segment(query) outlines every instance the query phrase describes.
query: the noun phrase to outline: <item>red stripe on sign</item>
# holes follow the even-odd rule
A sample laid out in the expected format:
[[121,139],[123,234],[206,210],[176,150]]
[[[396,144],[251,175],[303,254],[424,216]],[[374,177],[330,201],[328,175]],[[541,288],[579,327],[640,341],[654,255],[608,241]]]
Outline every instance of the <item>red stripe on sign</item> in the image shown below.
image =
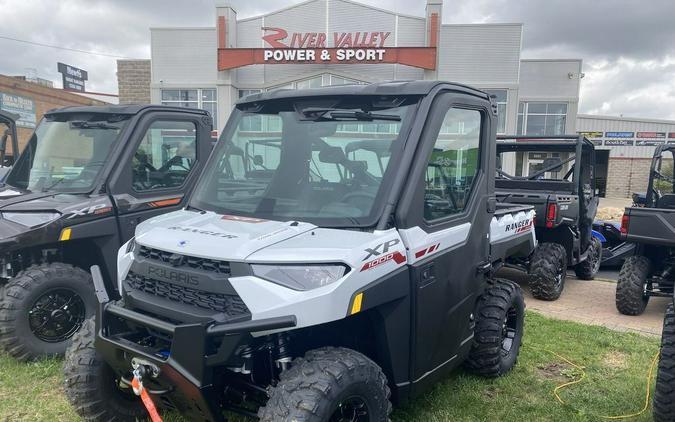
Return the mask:
[[419,258],[425,255],[427,251],[425,248],[424,250],[418,251],[415,253],[415,257],[418,258]]
[[387,262],[393,260],[398,264],[402,264],[406,261],[406,257],[402,254],[397,251],[380,257],[369,262],[365,263],[361,269],[361,271],[369,270]]

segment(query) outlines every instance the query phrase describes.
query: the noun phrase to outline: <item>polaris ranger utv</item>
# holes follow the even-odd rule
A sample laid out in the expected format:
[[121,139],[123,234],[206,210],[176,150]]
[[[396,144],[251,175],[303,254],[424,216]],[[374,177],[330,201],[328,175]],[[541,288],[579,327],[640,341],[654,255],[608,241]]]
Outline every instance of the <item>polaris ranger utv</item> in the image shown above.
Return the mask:
[[538,242],[537,251],[527,260],[520,260],[509,263],[526,271],[530,274],[530,289],[534,298],[545,300],[557,300],[563,291],[568,266],[573,266],[578,279],[592,280],[599,269],[602,257],[602,242],[591,232],[599,201],[595,191],[594,164],[594,145],[582,136],[571,135],[566,136],[541,137],[531,136],[499,136],[497,143],[497,152],[499,156],[496,184],[497,200],[507,202],[534,206],[537,214],[535,229]]
[[67,108],[47,112],[0,188],[0,346],[16,358],[25,360],[46,354],[55,355],[64,353],[70,338],[87,318],[94,315],[97,301],[88,268],[94,263],[101,267],[106,285],[113,287],[117,281],[116,254],[120,246],[133,236],[136,225],[143,220],[183,206],[183,197],[196,178],[211,149],[211,118],[204,111],[160,106],[108,106]]
[[0,182],[1,184],[6,174],[10,170],[11,164],[6,154],[8,141],[11,143],[12,151],[12,157],[14,158],[19,155],[19,150],[16,126],[16,121],[19,117],[18,115],[1,110],[0,111]]
[[656,147],[651,163],[648,187],[643,205],[626,208],[622,219],[621,234],[626,241],[636,244],[635,254],[624,261],[618,279],[616,293],[616,307],[623,315],[641,315],[644,311],[651,296],[671,297],[674,291],[675,279],[675,184],[673,178],[662,173],[663,158],[673,160],[675,149],[675,145],[667,144]]
[[96,319],[88,321],[68,349],[65,370],[67,396],[79,414],[88,420],[121,420],[144,416],[141,400],[131,401],[133,384],[146,403],[177,410],[190,420],[223,421],[225,409],[269,421],[386,421],[391,410],[390,394],[397,403],[422,392],[462,362],[480,374],[493,377],[507,373],[516,362],[523,331],[524,302],[520,288],[510,281],[493,278],[495,269],[511,256],[527,257],[535,247],[532,207],[497,204],[494,195],[496,106],[485,93],[461,85],[432,81],[414,81],[266,92],[240,99],[185,209],[146,221],[137,227],[135,237],[118,251],[118,290],[112,292],[92,267],[99,303]]

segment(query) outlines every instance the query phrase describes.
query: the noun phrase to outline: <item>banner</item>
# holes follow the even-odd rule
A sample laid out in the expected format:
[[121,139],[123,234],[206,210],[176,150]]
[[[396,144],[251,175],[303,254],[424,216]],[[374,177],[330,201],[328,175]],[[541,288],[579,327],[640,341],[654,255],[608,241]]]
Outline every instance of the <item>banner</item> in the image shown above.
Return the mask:
[[12,113],[17,114],[21,117],[15,122],[17,127],[31,128],[32,129],[36,127],[36,116],[35,103],[33,99],[16,95],[4,93],[0,92],[0,109]]

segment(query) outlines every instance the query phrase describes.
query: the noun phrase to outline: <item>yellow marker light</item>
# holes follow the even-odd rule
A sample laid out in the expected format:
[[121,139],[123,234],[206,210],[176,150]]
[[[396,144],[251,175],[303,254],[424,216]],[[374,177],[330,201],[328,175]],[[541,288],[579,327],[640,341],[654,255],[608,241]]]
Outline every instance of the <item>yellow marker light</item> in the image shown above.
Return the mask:
[[71,236],[72,230],[71,228],[66,228],[62,230],[62,231],[59,238],[59,241],[66,241],[70,240]]
[[354,298],[350,314],[352,315],[357,313],[360,312],[362,304],[363,292],[359,292]]

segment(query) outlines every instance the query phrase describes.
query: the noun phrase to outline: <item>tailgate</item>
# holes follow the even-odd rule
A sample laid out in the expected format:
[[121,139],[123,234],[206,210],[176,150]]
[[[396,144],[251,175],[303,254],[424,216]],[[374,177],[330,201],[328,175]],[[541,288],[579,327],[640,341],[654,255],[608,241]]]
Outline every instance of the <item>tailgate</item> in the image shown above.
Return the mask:
[[625,213],[628,217],[628,225],[627,229],[626,240],[635,242],[658,245],[669,246],[675,246],[675,210],[671,209],[653,208],[630,207],[625,209]]
[[490,246],[491,250],[490,254],[493,261],[519,256],[528,256],[532,251],[536,245],[536,240],[534,228],[535,210],[527,206],[506,204],[502,204],[491,221],[490,228]]

